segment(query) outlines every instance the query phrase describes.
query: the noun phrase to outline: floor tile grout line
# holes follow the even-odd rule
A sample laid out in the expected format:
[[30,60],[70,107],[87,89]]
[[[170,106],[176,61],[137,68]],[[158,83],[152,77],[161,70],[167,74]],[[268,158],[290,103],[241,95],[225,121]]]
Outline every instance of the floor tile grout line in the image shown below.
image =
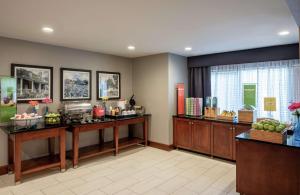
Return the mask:
[[[87,176],[93,173],[93,168],[100,164],[105,168],[111,169],[112,173],[98,177],[107,179],[112,184],[118,182],[118,179],[112,179],[107,175],[111,175],[119,169],[122,169],[122,165],[114,170],[113,164],[118,163],[126,163],[123,168],[130,168],[130,172],[135,175],[141,174],[145,170],[150,169],[154,167],[155,173],[150,175],[144,177],[131,177],[135,181],[129,185],[124,185],[117,193],[123,190],[127,190],[131,191],[132,186],[147,181],[151,177],[161,180],[151,187],[149,191],[158,188],[158,186],[163,185],[178,177],[185,178],[186,182],[178,187],[170,193],[160,189],[160,191],[171,194],[183,188],[195,192],[192,190],[185,187],[193,180],[187,175],[180,175],[186,171],[195,169],[198,167],[204,170],[196,174],[196,178],[203,175],[219,166],[221,174],[219,174],[219,170],[209,175],[204,175],[212,180],[210,184],[206,186],[202,192],[210,188],[220,191],[228,192],[229,193],[234,190],[234,187],[230,185],[224,187],[225,191],[212,185],[221,182],[228,174],[228,179],[235,176],[230,176],[231,172],[235,169],[234,165],[224,162],[214,161],[214,165],[208,168],[189,161],[193,159],[202,163],[204,162],[209,164],[210,159],[205,159],[205,157],[199,156],[191,156],[194,155],[189,153],[179,154],[173,154],[169,152],[170,155],[162,160],[155,156],[155,152],[151,151],[156,149],[152,149],[149,153],[146,149],[137,153],[127,154],[121,157],[103,161],[99,163],[96,161],[91,165],[86,165],[82,166],[83,174],[78,174],[81,176]],[[64,184],[75,179],[70,180],[66,179],[59,179],[58,173],[55,173],[51,178],[54,182],[53,184],[39,188],[39,192],[46,194],[41,190],[61,183],[70,193],[74,193],[71,186]],[[166,170],[167,175],[160,177],[156,174],[154,174],[162,170]],[[80,178],[80,186],[89,183],[90,181]],[[76,170],[72,170],[69,177],[77,177],[76,174]],[[174,175],[170,173],[170,178],[168,170],[170,170],[175,169],[178,171]],[[167,162],[171,162],[173,159],[176,163],[169,166]],[[134,162],[135,155],[138,159],[138,163]],[[157,156],[163,156],[160,151]],[[160,163],[162,167],[167,166],[166,168],[159,168]],[[146,162],[140,166],[137,164]],[[98,190],[104,193],[100,187]],[[121,174],[120,178],[125,179]],[[152,161],[147,164],[147,160]],[[98,171],[102,171],[100,167]],[[145,153],[139,153],[145,151]],[[183,163],[183,166],[179,165]],[[191,177],[195,177],[192,174]],[[9,189],[12,194],[13,192]]]

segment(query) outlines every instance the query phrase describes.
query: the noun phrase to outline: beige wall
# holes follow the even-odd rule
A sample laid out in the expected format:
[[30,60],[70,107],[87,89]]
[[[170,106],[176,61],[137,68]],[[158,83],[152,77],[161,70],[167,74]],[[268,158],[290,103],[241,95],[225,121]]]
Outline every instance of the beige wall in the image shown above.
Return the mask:
[[149,135],[150,142],[151,141],[169,145],[173,143],[172,115],[176,113],[176,91],[175,87],[176,83],[185,83],[187,88],[187,58],[177,55],[167,53],[165,54],[161,54],[137,58],[133,59],[133,90],[136,98],[137,104],[146,106],[146,111],[152,114],[151,121],[151,131]]
[[146,112],[152,114],[151,121],[151,130],[149,133],[149,140],[165,144],[168,144],[169,140],[168,125],[168,74],[168,54],[159,54],[143,57],[135,58],[133,61],[133,88],[137,105],[142,105],[146,107]]
[[177,99],[176,84],[179,83],[184,83],[185,91],[185,97],[187,97],[188,93],[188,75],[187,62],[187,58],[182,56],[173,54],[169,54],[169,64],[168,62],[169,72],[168,90],[169,92],[168,96],[169,106],[169,113],[168,111],[169,117],[169,144],[173,144],[173,121],[172,116],[176,114],[177,114]]
[[[77,68],[92,70],[92,103],[96,103],[96,70],[121,72],[121,92],[122,98],[128,98],[133,94],[132,85],[132,61],[131,59],[109,55],[78,50],[61,47],[47,45],[0,37],[0,75],[10,75],[11,63],[16,63],[37,65],[52,66],[54,67],[54,103],[50,106],[50,110],[56,111],[60,104],[59,97],[60,81],[59,77],[60,73],[60,67]],[[36,141],[24,144],[23,151],[23,158],[27,158],[41,155],[47,152],[47,146],[46,141]],[[0,131],[0,166],[7,164],[7,139],[6,134]],[[81,145],[87,145],[93,143],[97,143],[98,136],[95,136],[95,132],[87,133],[80,136]],[[23,104],[18,106],[18,112],[23,112],[29,105]],[[108,140],[112,138],[111,130],[106,130],[105,139]],[[71,145],[71,138],[68,134],[68,149]],[[122,135],[125,136],[126,130],[122,131]]]
[[[146,107],[146,112],[152,114],[150,125],[149,139],[152,141],[165,144],[172,144],[172,115],[176,113],[176,93],[175,84],[183,81],[186,85],[185,89],[187,90],[187,61],[185,57],[167,53],[131,59],[109,55],[61,47],[47,45],[0,37],[0,75],[10,75],[10,64],[13,63],[52,66],[54,67],[54,102],[49,109],[55,112],[60,105],[60,96],[59,92],[60,86],[59,72],[61,67],[87,69],[92,70],[92,103],[96,103],[96,70],[111,71],[121,72],[121,93],[122,98],[129,98],[134,92],[137,105],[142,105]],[[47,153],[47,142],[44,140],[37,140],[23,144],[23,158],[30,158],[42,155]],[[7,164],[7,135],[2,131],[0,131],[0,166]],[[98,143],[98,137],[96,132],[88,132],[80,135],[80,146]],[[112,140],[112,130],[106,130],[105,135],[105,140]],[[29,105],[22,104],[18,106],[18,112],[23,113]],[[67,135],[67,149],[71,149],[71,134]],[[127,128],[121,130],[121,137],[127,136]]]

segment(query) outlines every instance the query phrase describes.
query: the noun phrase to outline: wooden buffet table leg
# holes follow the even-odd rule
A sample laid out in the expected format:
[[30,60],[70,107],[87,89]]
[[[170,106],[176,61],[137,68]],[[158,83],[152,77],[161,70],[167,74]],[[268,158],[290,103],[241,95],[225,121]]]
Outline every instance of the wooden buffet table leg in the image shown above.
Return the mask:
[[73,139],[72,138],[73,142],[73,168],[77,168],[78,166],[79,150],[79,128],[75,127],[77,128],[74,128],[72,133]]
[[99,129],[99,145],[103,145],[104,143],[104,129]]
[[146,117],[144,120],[143,127],[143,131],[144,145],[147,146],[148,144],[148,120]]
[[119,134],[119,127],[118,126],[114,126],[113,130],[114,132],[114,140],[115,154],[116,156],[118,153],[118,148]]
[[15,144],[14,149],[14,164],[15,180],[15,184],[19,184],[21,179],[21,144],[20,135],[22,134],[16,134],[15,137],[14,146]]
[[60,145],[60,166],[61,172],[65,172],[66,168],[66,134],[65,129],[60,129],[60,139],[59,137]]
[[14,170],[13,165],[14,167],[14,141],[12,135],[8,135],[8,174],[12,174]]

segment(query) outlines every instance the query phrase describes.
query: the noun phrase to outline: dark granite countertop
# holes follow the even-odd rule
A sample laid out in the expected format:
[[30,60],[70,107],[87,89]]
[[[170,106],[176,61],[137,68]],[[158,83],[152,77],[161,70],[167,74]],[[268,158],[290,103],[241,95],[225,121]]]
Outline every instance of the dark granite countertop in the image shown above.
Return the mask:
[[88,124],[95,124],[99,123],[114,122],[115,120],[116,119],[106,118],[102,118],[97,120],[96,121],[83,123],[77,122],[79,123],[68,123],[69,126],[85,125]]
[[105,118],[109,118],[115,120],[126,120],[135,118],[146,117],[151,116],[151,114],[145,114],[141,115],[135,114],[136,115],[131,115],[117,116],[108,116]]
[[65,124],[47,125],[43,122],[38,122],[37,124],[33,126],[28,128],[20,126],[4,126],[0,127],[0,129],[1,129],[8,134],[15,134],[25,132],[36,131],[49,129],[54,128],[59,128],[63,127],[67,128],[69,126]]
[[236,139],[251,141],[258,142],[267,143],[272,144],[285,146],[289,147],[293,147],[300,148],[300,141],[296,140],[295,139],[294,135],[287,135],[286,141],[285,139],[282,144],[278,143],[273,143],[265,141],[257,140],[252,138],[250,134],[250,131],[248,131],[243,133],[242,133],[236,136]]
[[18,126],[11,126],[13,125],[7,126],[0,126],[0,129],[4,131],[5,133],[9,134],[13,134],[25,132],[35,131],[49,129],[53,128],[68,127],[79,125],[97,124],[98,123],[113,122],[122,120],[126,120],[135,118],[146,117],[151,116],[151,114],[146,114],[142,115],[132,116],[125,117],[118,119],[104,118],[95,122],[89,123],[83,123],[85,124],[79,123],[63,124],[51,125],[47,125],[43,122],[40,122],[33,126],[29,128]]
[[234,123],[233,121],[223,120],[212,118],[207,118],[203,116],[196,116],[180,115],[175,115],[172,117],[183,118],[189,119],[200,120],[204,120],[208,121],[217,122],[227,123],[234,124],[246,125],[250,125],[253,123],[242,122]]

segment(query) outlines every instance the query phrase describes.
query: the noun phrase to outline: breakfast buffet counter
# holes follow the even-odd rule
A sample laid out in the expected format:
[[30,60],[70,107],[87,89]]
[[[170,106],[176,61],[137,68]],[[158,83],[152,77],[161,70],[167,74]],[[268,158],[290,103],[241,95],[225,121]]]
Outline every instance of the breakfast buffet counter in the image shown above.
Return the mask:
[[[47,169],[57,167],[63,172],[66,168],[66,152],[65,154],[66,146],[66,133],[67,125],[56,125],[48,126],[43,123],[39,123],[34,126],[30,128],[22,128],[14,126],[2,127],[1,128],[8,136],[8,172],[15,172],[15,182],[18,183],[21,181],[21,177],[28,174]],[[22,144],[29,141],[39,139],[48,139],[48,145],[49,155],[33,159],[26,160],[22,160]],[[59,154],[55,154],[54,147],[52,147],[55,138],[58,138],[59,142]]]
[[19,126],[15,126],[9,125],[11,126],[6,126],[0,127],[2,130],[8,134],[15,134],[27,132],[37,131],[49,129],[54,128],[66,128],[69,126],[66,124],[62,124],[48,125],[43,122],[38,122],[37,124],[28,128]]
[[239,140],[244,140],[248,141],[259,142],[278,145],[289,147],[293,147],[298,148],[300,149],[300,141],[296,140],[295,139],[294,135],[287,135],[284,139],[282,143],[275,143],[259,140],[256,139],[252,137],[249,131],[242,133],[236,136],[236,139]]
[[236,123],[235,123],[232,121],[226,120],[222,120],[215,118],[210,118],[203,116],[197,116],[181,115],[175,115],[172,117],[181,118],[189,119],[198,120],[208,121],[215,122],[219,122],[231,124],[237,124],[246,125],[250,125],[253,123],[243,122],[239,122],[239,121]]
[[[130,116],[117,119],[104,118],[96,122],[92,122],[83,124],[79,123],[65,124],[47,125],[43,122],[40,122],[29,128],[14,126],[8,126],[0,127],[8,136],[8,160],[9,158],[8,172],[15,172],[15,182],[19,184],[22,176],[46,169],[57,167],[63,172],[66,168],[66,133],[67,131],[72,133],[72,150],[67,152],[68,156],[72,159],[74,168],[78,167],[78,161],[84,159],[106,153],[113,152],[117,155],[120,149],[126,148],[134,145],[141,144],[147,147],[148,141],[148,120],[151,115],[147,114],[142,116]],[[21,156],[22,150],[22,143],[32,140],[36,140],[38,139],[48,139],[48,145],[49,155],[41,157],[35,159],[23,160]],[[89,131],[99,131],[99,144],[85,147],[83,148],[79,148],[79,137],[80,133]],[[104,130],[107,128],[112,128],[114,132],[114,140],[110,142],[104,142]],[[134,125],[139,123],[143,124],[143,138],[134,137]],[[128,125],[128,138],[119,139],[119,126]],[[55,154],[55,138],[58,138],[59,142],[59,154]]]
[[241,194],[300,194],[300,141],[296,141],[293,135],[288,135],[282,143],[272,143],[264,141],[260,141],[253,139],[248,131],[236,136],[236,161],[237,183],[237,191]]
[[[126,148],[135,145],[140,144],[144,144],[144,146],[148,146],[148,126],[149,114],[141,116],[127,117],[119,119],[105,119],[102,121],[92,123],[80,124],[72,124],[68,131],[72,132],[72,142],[73,150],[67,154],[72,160],[74,169],[78,166],[78,161],[84,159],[107,153],[114,152],[116,156],[120,149]],[[99,144],[89,146],[81,148],[79,148],[79,137],[80,133],[89,131],[99,131]],[[134,125],[139,123],[143,124],[143,138],[135,137],[133,135]],[[114,137],[113,141],[108,142],[104,142],[104,130],[112,127]],[[119,127],[124,125],[128,125],[128,138],[119,139],[119,131],[120,131]]]
[[251,123],[233,123],[233,121],[228,121],[209,118],[201,117],[194,117],[183,115],[174,115],[173,118],[173,143],[175,148],[180,148],[190,150],[201,153],[209,155],[214,157],[218,157],[234,161],[236,158],[236,149],[235,136],[243,132],[247,131],[251,129]]

